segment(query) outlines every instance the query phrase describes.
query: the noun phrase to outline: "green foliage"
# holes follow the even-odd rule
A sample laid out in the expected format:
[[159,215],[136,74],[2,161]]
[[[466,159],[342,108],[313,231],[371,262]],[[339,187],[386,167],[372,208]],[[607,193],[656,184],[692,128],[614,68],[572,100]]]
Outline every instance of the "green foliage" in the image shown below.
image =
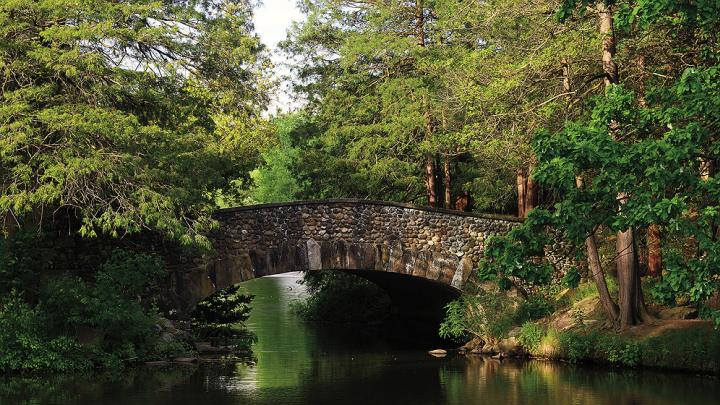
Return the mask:
[[[151,343],[156,314],[144,303],[136,298],[147,295],[146,290],[163,272],[159,262],[155,257],[117,249],[108,261],[102,265],[95,275],[94,283],[90,284],[77,277],[61,277],[50,279],[44,287],[40,298],[44,304],[47,312],[53,314],[64,314],[49,325],[53,330],[74,331],[81,327],[94,328],[102,331],[106,336],[102,349],[108,352],[134,352],[131,358],[143,353],[134,353],[136,348],[140,352],[144,352]],[[124,346],[129,343],[132,348]]]
[[[529,138],[539,125],[556,126],[564,100],[552,96],[561,91],[561,82],[548,80],[547,72],[556,69],[559,54],[580,59],[594,51],[595,39],[585,31],[581,36],[544,17],[550,4],[535,2],[519,7],[516,1],[505,0],[468,6],[455,0],[417,3],[424,17],[418,21],[415,8],[398,1],[364,3],[311,0],[304,2],[307,21],[294,27],[283,47],[295,62],[296,90],[309,100],[306,111],[316,119],[318,129],[304,161],[317,167],[308,178],[318,195],[385,199],[410,202],[426,202],[425,189],[426,164],[431,161],[439,175],[446,157],[449,163],[451,196],[469,193],[477,210],[507,211],[513,209],[516,170],[530,161]],[[547,48],[529,50],[526,43],[548,43]],[[577,66],[578,75],[590,70],[585,66]]]
[[532,321],[537,320],[552,314],[555,309],[554,303],[549,299],[543,295],[539,294],[534,294],[526,299],[522,300],[513,313],[513,323],[517,325],[523,324],[527,321]]
[[[655,290],[655,298],[668,301],[685,294],[693,303],[699,303],[711,296],[720,286],[717,242],[713,234],[717,217],[714,196],[719,194],[714,176],[705,181],[701,180],[698,161],[700,155],[716,153],[710,133],[720,112],[717,108],[720,95],[716,84],[720,78],[717,67],[704,70],[688,70],[673,88],[655,90],[649,99],[657,103],[654,109],[641,109],[634,101],[634,94],[618,86],[612,88],[606,97],[597,99],[589,121],[584,123],[571,123],[558,133],[540,133],[534,143],[539,162],[534,177],[542,186],[555,191],[561,198],[549,211],[536,210],[522,227],[491,243],[487,261],[500,278],[509,274],[529,283],[547,280],[547,270],[537,265],[528,246],[538,246],[545,241],[543,235],[534,230],[540,226],[550,226],[561,231],[577,246],[582,246],[585,237],[599,227],[617,231],[657,224],[685,239],[696,238],[700,254],[690,255],[667,243],[663,246],[666,274]],[[616,197],[622,191],[629,196],[620,211]],[[575,186],[577,176],[586,179],[586,186],[580,189]],[[617,135],[617,131],[632,133],[633,142]],[[650,137],[649,133],[661,133],[660,137]],[[615,136],[611,132],[609,126],[613,121]]]
[[47,327],[47,322],[51,319],[42,307],[38,306],[34,308],[27,304],[19,293],[14,291],[0,301],[0,350],[0,373],[35,372],[59,372],[78,371],[88,369],[91,365],[90,361],[81,355],[82,351],[80,346],[73,338],[66,336],[52,336]]
[[546,334],[545,328],[538,324],[533,322],[524,322],[522,325],[518,340],[521,346],[531,353],[536,353],[542,341]]
[[581,280],[581,274],[576,266],[572,266],[571,268],[567,270],[566,274],[563,276],[562,283],[566,286],[570,288],[577,288]]
[[213,192],[226,186],[227,180],[252,164],[258,149],[265,145],[266,131],[259,114],[266,102],[265,85],[262,78],[267,65],[257,38],[252,32],[251,10],[248,3],[222,0],[169,2],[136,0],[120,2],[106,0],[68,4],[51,0],[4,0],[0,2],[0,134],[0,218],[22,223],[39,213],[61,209],[82,222],[72,229],[90,237],[102,233],[115,236],[151,227],[185,243],[208,245],[201,233],[212,228]]
[[24,290],[37,295],[39,284],[37,272],[48,267],[53,261],[56,251],[49,246],[46,240],[33,231],[23,230],[14,234],[11,238],[0,236],[0,294],[9,294],[12,289]]
[[627,337],[601,331],[559,331],[552,329],[545,330],[543,326],[533,323],[525,323],[522,328],[519,340],[522,346],[532,354],[566,359],[573,362],[600,362],[627,367],[654,367],[679,370],[690,370],[711,373],[720,372],[720,336],[710,328],[698,325],[681,329],[669,330],[647,337]]
[[41,283],[37,297],[33,300],[14,291],[0,305],[0,323],[2,327],[0,343],[4,349],[0,357],[1,371],[6,372],[60,372],[86,369],[90,367],[105,368],[118,368],[128,363],[158,357],[157,349],[167,350],[157,345],[157,333],[154,328],[158,315],[148,300],[144,298],[162,273],[159,261],[155,257],[117,249],[94,275],[94,280],[90,282],[76,276],[51,276]]
[[481,279],[497,281],[500,287],[504,289],[520,285],[519,280],[523,283],[535,286],[546,285],[551,281],[553,269],[552,265],[545,261],[533,259],[544,256],[544,248],[553,241],[547,229],[548,213],[540,208],[531,212],[527,220],[520,226],[514,228],[505,236],[492,237],[488,239],[484,256],[480,263],[479,272]]
[[210,340],[214,345],[222,341],[225,345],[232,345],[239,349],[248,349],[256,340],[256,335],[244,328],[244,323],[249,317],[251,309],[250,304],[255,296],[242,294],[238,285],[234,285],[217,292],[197,304],[192,313],[191,327],[201,340]]
[[597,342],[597,350],[603,355],[606,360],[612,364],[620,364],[629,367],[634,367],[641,363],[641,347],[638,343],[610,335],[603,335]]
[[369,324],[383,322],[393,313],[392,303],[386,292],[371,282],[353,275],[332,271],[306,272],[303,281],[311,295],[304,300],[292,303],[293,309],[305,319],[319,322]]
[[567,331],[559,333],[559,341],[560,349],[571,362],[577,362],[589,358],[594,347],[594,335],[587,335],[572,331]]
[[263,162],[261,166],[252,171],[250,175],[254,185],[249,191],[247,202],[254,203],[272,203],[296,200],[305,193],[306,182],[301,179],[303,172],[301,164],[305,157],[299,144],[303,141],[303,132],[311,124],[305,114],[295,113],[278,118],[275,123],[277,130],[278,144],[261,154]]
[[503,293],[482,291],[475,295],[464,295],[446,306],[446,315],[438,330],[441,337],[462,341],[472,336],[479,337],[486,341],[494,342],[506,337],[513,324],[514,313],[512,306],[512,300]]
[[641,341],[640,345],[642,365],[648,366],[689,370],[699,370],[709,373],[720,373],[720,336],[717,331],[713,331],[708,328],[687,329],[669,330],[658,336],[649,337]]

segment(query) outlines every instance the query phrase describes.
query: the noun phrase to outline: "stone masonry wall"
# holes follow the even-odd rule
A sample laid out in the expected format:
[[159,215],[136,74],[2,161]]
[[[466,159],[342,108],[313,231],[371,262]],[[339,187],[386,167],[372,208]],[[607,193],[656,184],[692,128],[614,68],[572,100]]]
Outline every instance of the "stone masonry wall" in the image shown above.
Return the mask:
[[216,215],[221,228],[211,236],[217,255],[203,268],[199,268],[177,280],[176,291],[190,295],[185,298],[192,302],[226,286],[261,276],[294,271],[335,269],[340,270],[373,270],[407,274],[439,282],[460,289],[483,254],[485,240],[492,235],[505,233],[521,221],[513,217],[474,214],[376,201],[344,199],[250,206],[221,210]]

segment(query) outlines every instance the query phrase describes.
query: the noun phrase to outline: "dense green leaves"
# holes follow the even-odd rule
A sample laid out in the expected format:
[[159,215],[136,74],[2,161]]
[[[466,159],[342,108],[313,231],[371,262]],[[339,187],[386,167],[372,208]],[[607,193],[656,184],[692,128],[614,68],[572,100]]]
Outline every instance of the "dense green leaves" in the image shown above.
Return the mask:
[[31,296],[31,291],[21,292],[13,289],[0,303],[0,344],[3,348],[0,358],[0,372],[60,372],[84,370],[93,367],[121,367],[125,364],[154,357],[158,348],[155,326],[158,316],[148,298],[148,289],[155,285],[162,272],[159,261],[151,256],[120,250],[116,250],[108,261],[103,264],[91,282],[69,274],[46,277],[37,296]]
[[104,1],[64,3],[49,1],[0,1],[0,134],[0,217],[7,218],[5,226],[28,221],[32,214],[46,221],[60,208],[81,217],[80,232],[87,237],[101,233],[116,235],[152,227],[186,243],[206,243],[201,233],[211,226],[208,215],[213,206],[212,192],[223,185],[244,164],[251,163],[257,148],[263,144],[264,131],[258,114],[265,104],[262,47],[251,31],[251,10],[245,2],[225,1],[153,2],[143,1]]

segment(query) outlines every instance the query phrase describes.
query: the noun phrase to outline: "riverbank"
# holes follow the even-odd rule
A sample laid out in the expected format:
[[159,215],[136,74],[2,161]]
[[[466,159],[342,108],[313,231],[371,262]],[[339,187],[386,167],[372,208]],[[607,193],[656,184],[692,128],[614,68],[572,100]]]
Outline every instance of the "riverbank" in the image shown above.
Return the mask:
[[714,375],[720,375],[720,333],[710,321],[681,318],[694,315],[689,308],[653,308],[656,318],[653,322],[618,331],[608,325],[597,297],[588,297],[566,308],[534,322],[528,322],[511,330],[505,338],[493,343],[474,338],[459,350],[469,355],[489,355],[497,358],[512,357],[523,357],[577,363],[590,363],[632,368],[648,368]]

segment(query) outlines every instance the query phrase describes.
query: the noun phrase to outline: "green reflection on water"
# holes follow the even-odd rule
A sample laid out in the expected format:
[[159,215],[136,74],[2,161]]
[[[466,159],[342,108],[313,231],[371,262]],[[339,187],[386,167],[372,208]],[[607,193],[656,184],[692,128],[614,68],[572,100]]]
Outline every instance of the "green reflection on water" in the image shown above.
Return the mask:
[[258,334],[259,341],[254,348],[259,363],[254,367],[237,364],[212,364],[173,366],[166,368],[141,367],[113,375],[73,376],[27,379],[16,378],[0,380],[0,404],[162,404],[185,405],[205,403],[214,405],[247,404],[474,404],[587,404],[591,405],[656,404],[720,404],[720,380],[665,373],[600,369],[545,362],[516,362],[450,355],[445,358],[434,358],[426,354],[427,347],[412,345],[419,340],[412,332],[399,332],[393,341],[364,329],[337,328],[329,329],[305,324],[292,314],[288,303],[303,296],[303,288],[296,284],[297,278],[273,277],[246,282],[242,287],[256,296],[248,326]]

